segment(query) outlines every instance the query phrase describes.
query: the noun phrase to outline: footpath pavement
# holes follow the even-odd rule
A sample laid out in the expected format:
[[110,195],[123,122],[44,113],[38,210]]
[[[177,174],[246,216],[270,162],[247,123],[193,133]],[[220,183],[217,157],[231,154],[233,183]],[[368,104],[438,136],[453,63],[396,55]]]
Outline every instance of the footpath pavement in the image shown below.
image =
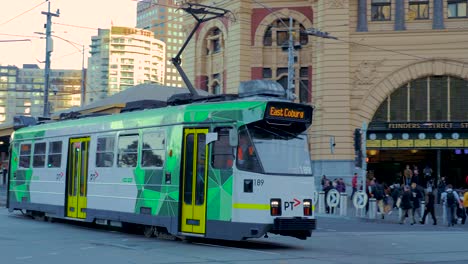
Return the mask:
[[[352,219],[350,218],[356,219],[367,222],[374,222],[395,223],[395,224],[399,223],[399,218],[400,214],[398,208],[395,208],[391,211],[385,214],[383,219],[381,214],[377,213],[375,219],[370,219],[368,214],[362,214],[362,210],[357,210],[349,199],[347,206],[347,214],[344,216],[339,215],[341,209],[337,208],[335,209],[335,213],[327,214],[320,214],[317,216],[330,217],[345,218]],[[437,225],[448,225],[443,220],[443,209],[441,204],[435,204],[435,212],[437,223]],[[432,216],[428,215],[425,222],[425,225],[433,225]],[[420,225],[419,220],[424,216],[417,213],[415,217],[417,223],[415,224]],[[405,224],[408,225],[413,221],[407,217],[405,220]],[[421,207],[417,211],[421,213]],[[463,225],[468,228],[468,224]],[[392,205],[392,201],[390,201],[390,205]]]
[[5,207],[6,205],[6,197],[7,193],[6,188],[7,190],[6,185],[0,185],[0,208]]

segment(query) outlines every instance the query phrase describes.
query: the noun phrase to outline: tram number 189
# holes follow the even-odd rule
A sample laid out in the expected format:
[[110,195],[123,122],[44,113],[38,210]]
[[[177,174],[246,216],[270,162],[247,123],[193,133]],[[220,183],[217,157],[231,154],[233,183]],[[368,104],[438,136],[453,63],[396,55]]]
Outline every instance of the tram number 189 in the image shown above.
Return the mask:
[[255,186],[263,186],[264,182],[264,180],[262,179],[254,179],[253,183],[254,183]]

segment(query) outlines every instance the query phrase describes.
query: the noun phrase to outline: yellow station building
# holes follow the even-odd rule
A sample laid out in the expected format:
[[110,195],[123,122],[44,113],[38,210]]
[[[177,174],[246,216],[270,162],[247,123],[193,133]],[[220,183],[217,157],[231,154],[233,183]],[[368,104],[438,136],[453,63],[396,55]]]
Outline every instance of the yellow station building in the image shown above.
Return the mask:
[[[237,1],[220,1],[217,6],[232,11],[227,18],[209,21],[198,30],[184,54],[184,67],[196,87],[215,93],[236,93],[239,82],[252,79],[273,79],[286,86],[288,59],[283,47],[287,44],[289,20],[292,16],[297,59],[295,66],[295,92],[299,102],[310,103],[315,106],[314,121],[310,133],[312,158],[315,176],[327,175],[331,178],[342,177],[349,179],[355,170],[355,153],[353,145],[353,132],[365,122],[369,129],[366,134],[367,144],[368,168],[378,179],[392,184],[406,165],[418,166],[421,174],[427,164],[433,169],[433,176],[447,176],[452,184],[463,187],[468,168],[465,164],[468,160],[468,35],[467,0],[433,0],[423,1],[401,0],[302,0],[293,1],[279,0],[241,0]],[[314,37],[303,33],[310,27],[328,32],[339,40]],[[335,136],[336,146],[333,155],[330,150],[329,136]],[[183,29],[188,33],[194,24],[188,18]],[[210,5],[213,1],[190,1]]]

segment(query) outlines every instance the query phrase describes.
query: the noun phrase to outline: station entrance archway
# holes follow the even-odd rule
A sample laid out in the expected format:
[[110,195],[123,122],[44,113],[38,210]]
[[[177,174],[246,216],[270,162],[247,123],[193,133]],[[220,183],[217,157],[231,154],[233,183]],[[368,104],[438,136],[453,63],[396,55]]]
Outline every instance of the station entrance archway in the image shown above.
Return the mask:
[[[452,184],[457,188],[468,188],[465,179],[468,174],[468,105],[465,101],[468,97],[468,81],[459,77],[449,76],[426,76],[406,83],[386,97],[374,114],[366,135],[367,144],[368,169],[378,179],[389,184],[396,182],[402,183],[403,180],[400,175],[407,165],[418,166],[421,180],[424,168],[427,164],[432,168],[434,180],[437,182],[440,177],[445,176],[448,182]],[[424,180],[419,183],[424,185]]]

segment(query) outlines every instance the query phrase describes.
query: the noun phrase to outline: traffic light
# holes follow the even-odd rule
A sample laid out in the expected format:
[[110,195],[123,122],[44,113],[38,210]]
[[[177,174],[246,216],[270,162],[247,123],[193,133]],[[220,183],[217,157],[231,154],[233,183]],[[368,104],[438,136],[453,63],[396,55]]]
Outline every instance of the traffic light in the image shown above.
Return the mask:
[[361,151],[362,139],[361,129],[357,128],[356,128],[354,132],[354,150],[359,152]]
[[357,128],[354,131],[354,141],[355,159],[355,167],[360,168],[362,167],[362,136],[361,129]]
[[355,167],[358,168],[362,168],[362,152],[360,151],[356,151],[355,154]]

